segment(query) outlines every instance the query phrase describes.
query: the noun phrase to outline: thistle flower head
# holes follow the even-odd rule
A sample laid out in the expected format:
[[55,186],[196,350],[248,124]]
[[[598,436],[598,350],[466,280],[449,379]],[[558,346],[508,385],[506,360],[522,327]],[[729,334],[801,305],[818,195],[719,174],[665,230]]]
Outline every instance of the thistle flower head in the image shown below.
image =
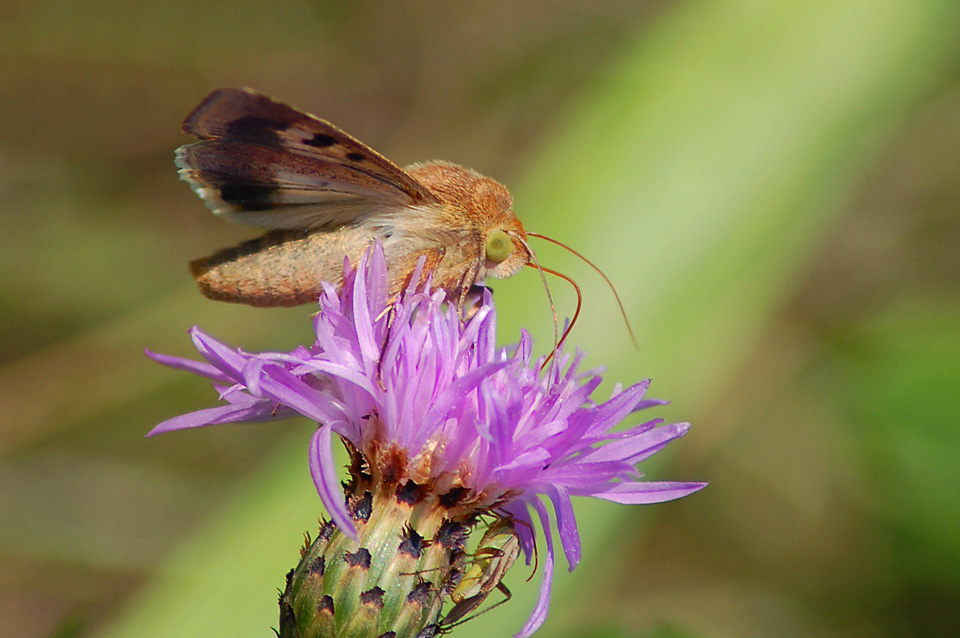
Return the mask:
[[[493,513],[520,523],[513,527],[529,563],[537,527],[542,530],[547,548],[540,596],[533,613],[517,636],[530,636],[546,619],[554,564],[554,530],[572,571],[580,560],[580,544],[571,496],[588,496],[630,505],[669,501],[702,489],[704,483],[644,482],[634,466],[688,431],[688,423],[663,425],[655,418],[614,432],[614,427],[637,411],[666,403],[645,397],[648,380],[624,389],[617,385],[609,399],[598,404],[590,397],[602,380],[594,371],[579,372],[582,354],[556,353],[557,361],[541,370],[542,359],[533,360],[531,336],[524,331],[517,346],[499,349],[495,343],[496,315],[489,292],[485,292],[469,321],[463,322],[454,304],[445,304],[444,291],[411,285],[397,300],[389,297],[383,252],[377,245],[348,276],[341,292],[326,285],[314,323],[316,343],[287,352],[249,353],[226,346],[194,327],[190,334],[205,363],[151,353],[158,362],[211,378],[226,404],[177,417],[158,425],[150,434],[230,422],[253,421],[300,414],[319,423],[309,445],[309,465],[314,482],[337,530],[356,541],[368,519],[356,515],[364,493],[415,494],[414,499],[443,505],[437,528],[452,520],[471,526],[480,514]],[[346,501],[333,454],[334,433],[348,445],[353,459]],[[444,565],[457,572],[456,560],[446,556]],[[553,505],[555,523],[551,519],[543,497]],[[423,616],[436,618],[438,607]],[[421,281],[419,271],[410,280]]]

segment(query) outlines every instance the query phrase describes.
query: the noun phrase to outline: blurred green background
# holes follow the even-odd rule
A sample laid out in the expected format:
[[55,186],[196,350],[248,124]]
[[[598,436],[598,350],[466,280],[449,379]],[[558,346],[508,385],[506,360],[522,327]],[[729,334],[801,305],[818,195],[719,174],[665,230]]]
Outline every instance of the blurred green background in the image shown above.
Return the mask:
[[[960,628],[960,8],[956,0],[701,0],[436,3],[345,3],[297,1],[161,2],[0,0],[0,517],[0,636],[267,636],[277,623],[276,591],[321,510],[305,464],[309,422],[223,427],[143,439],[154,423],[214,403],[208,384],[148,362],[142,348],[190,356],[186,330],[193,324],[246,349],[281,349],[310,340],[309,308],[260,311],[201,299],[187,273],[186,262],[256,233],[215,220],[176,175],[172,160],[182,118],[215,86],[248,85],[328,118],[401,164],[440,157],[473,167],[510,185],[526,227],[566,241],[594,259],[618,285],[641,346],[633,351],[609,291],[584,264],[544,245],[541,261],[579,279],[586,309],[570,341],[589,351],[588,364],[606,365],[608,382],[653,378],[652,395],[673,400],[659,415],[695,423],[691,433],[646,470],[650,479],[709,480],[708,489],[680,502],[645,508],[577,502],[585,559],[573,575],[559,567],[551,615],[539,636],[946,636]],[[539,280],[532,271],[496,285],[502,343],[514,342],[524,324],[546,349],[553,329]],[[457,635],[509,635],[519,629],[533,605],[539,578],[518,566],[506,577],[516,599],[457,631]],[[572,314],[573,298],[560,282],[552,286],[561,315]]]

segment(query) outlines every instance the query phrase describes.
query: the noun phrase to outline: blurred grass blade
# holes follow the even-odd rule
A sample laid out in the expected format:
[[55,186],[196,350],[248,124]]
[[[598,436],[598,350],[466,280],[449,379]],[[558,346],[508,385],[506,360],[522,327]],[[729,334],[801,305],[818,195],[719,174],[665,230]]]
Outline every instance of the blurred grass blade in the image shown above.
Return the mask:
[[[955,49],[959,6],[954,0],[798,0],[776,1],[685,2],[639,39],[605,83],[573,117],[569,129],[545,148],[515,206],[529,227],[568,240],[603,265],[619,286],[642,344],[639,355],[626,348],[626,335],[612,328],[614,314],[588,310],[573,336],[611,369],[610,378],[627,382],[647,374],[655,376],[654,394],[674,400],[671,415],[706,422],[705,411],[722,392],[798,276],[880,143],[943,73],[948,53]],[[289,453],[291,469],[282,462],[235,507],[224,513],[178,554],[106,636],[263,636],[277,621],[274,593],[294,560],[300,532],[308,528],[321,507],[315,496],[287,502],[284,494],[309,488],[304,447]],[[602,539],[634,540],[620,528],[622,509],[608,504],[577,503],[586,552],[575,590],[582,592],[599,578],[597,555]],[[516,595],[513,602],[456,631],[460,635],[505,635],[517,630],[532,607],[535,586],[522,586],[519,568],[508,580]],[[513,341],[520,323],[533,315],[530,300],[498,295],[503,336]],[[542,633],[554,632],[573,595],[574,578],[560,576],[555,587],[554,613]],[[577,270],[571,263],[549,263],[569,272]]]

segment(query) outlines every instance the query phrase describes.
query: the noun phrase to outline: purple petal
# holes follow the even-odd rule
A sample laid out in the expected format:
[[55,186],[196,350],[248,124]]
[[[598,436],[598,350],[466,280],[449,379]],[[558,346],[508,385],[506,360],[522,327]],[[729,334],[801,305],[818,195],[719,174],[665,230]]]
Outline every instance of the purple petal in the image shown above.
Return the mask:
[[537,511],[544,534],[547,546],[547,557],[544,563],[544,575],[537,603],[527,622],[519,633],[515,634],[515,638],[528,638],[543,624],[546,619],[549,609],[551,590],[555,559],[552,534],[549,516],[545,507],[539,499],[534,498],[527,502]]
[[555,483],[563,485],[569,489],[579,489],[578,493],[595,489],[600,485],[615,479],[637,475],[636,470],[633,466],[623,462],[608,462],[601,464],[556,464],[538,473],[537,479],[538,483]]
[[706,482],[623,482],[609,485],[600,490],[585,492],[573,492],[580,495],[593,497],[622,504],[648,504],[665,502],[681,498],[698,491],[706,486]]
[[656,406],[662,406],[669,405],[670,401],[659,399],[647,399],[638,402],[634,407],[632,412],[635,412],[646,409]]
[[647,389],[643,384],[636,384],[596,408],[596,412],[591,419],[593,422],[583,435],[587,437],[591,437],[605,433],[619,423],[633,411],[633,407]]
[[308,368],[316,372],[322,372],[345,380],[355,385],[366,392],[373,394],[374,390],[370,378],[359,371],[344,365],[328,361],[320,361],[314,360],[304,364],[303,368]]
[[663,423],[665,419],[661,418],[656,418],[625,430],[607,433],[604,438],[611,440],[627,438],[639,435]]
[[145,354],[155,361],[169,367],[193,373],[217,381],[224,383],[232,383],[234,379],[226,376],[219,370],[208,363],[153,352],[145,348]]
[[383,260],[382,248],[378,242],[373,255],[367,254],[362,258],[354,281],[352,307],[360,351],[365,363],[365,370],[370,370],[380,354],[380,348],[375,342],[375,337],[373,331],[373,326],[367,302],[366,280],[369,260],[372,255],[374,261]]
[[358,539],[357,530],[351,520],[342,496],[337,469],[334,463],[332,448],[332,427],[325,425],[321,425],[311,439],[309,450],[309,463],[311,474],[322,501],[326,507],[333,521],[341,531],[354,540]]
[[570,496],[566,489],[559,485],[548,485],[545,491],[554,506],[560,540],[569,566],[569,570],[573,571],[579,563],[581,556],[581,545],[576,521]]
[[340,417],[333,404],[334,400],[326,393],[316,390],[291,373],[282,368],[276,367],[270,370],[270,374],[261,379],[261,390],[263,395],[281,404],[286,405],[303,415],[318,422],[324,423],[336,420]]
[[256,400],[243,404],[233,404],[195,411],[164,421],[153,428],[146,436],[150,437],[163,433],[212,425],[249,420],[259,420],[270,416],[274,406],[267,400]]
[[426,263],[426,255],[421,255],[418,259],[412,272],[405,290],[405,294],[409,296],[416,294],[421,281],[423,269]]
[[511,461],[496,468],[497,471],[503,471],[532,466],[544,466],[549,459],[549,453],[539,446],[521,453],[514,457]]
[[649,436],[663,430],[664,432],[664,438],[661,444],[653,446],[634,455],[625,460],[634,465],[650,457],[668,444],[669,442],[686,434],[690,427],[690,423],[678,423],[660,427],[644,436]]
[[599,463],[629,459],[634,464],[650,456],[671,441],[684,435],[689,428],[689,424],[672,424],[648,431],[636,436],[611,442],[593,449],[583,456],[583,463]]
[[[448,385],[436,402],[430,409],[421,428],[424,434],[421,438],[425,440],[428,436],[427,432],[432,432],[446,416],[458,403],[463,401],[465,395],[473,391],[483,379],[506,367],[510,362],[495,362],[480,366],[461,376]],[[422,445],[423,441],[413,440],[413,444]]]
[[247,357],[213,338],[198,328],[194,327],[190,331],[190,335],[198,352],[214,366],[236,382],[241,380],[240,374]]
[[250,393],[255,396],[263,396],[260,383],[263,377],[263,370],[265,366],[274,365],[269,362],[256,358],[246,360],[241,371],[241,375],[244,383]]

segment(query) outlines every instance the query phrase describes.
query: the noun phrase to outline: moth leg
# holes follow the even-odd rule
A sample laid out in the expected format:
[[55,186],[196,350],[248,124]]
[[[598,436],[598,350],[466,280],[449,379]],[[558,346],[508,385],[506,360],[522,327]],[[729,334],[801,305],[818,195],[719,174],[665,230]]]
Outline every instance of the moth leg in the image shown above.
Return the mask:
[[446,254],[446,249],[442,247],[425,250],[415,254],[414,261],[414,265],[422,254],[426,257],[425,262],[420,274],[420,279],[417,283],[418,288],[423,286],[430,274],[435,273]]
[[[480,266],[479,260],[471,272],[468,271],[464,273],[459,285],[460,293],[457,306],[458,310],[458,315],[463,323],[467,322],[478,310],[474,307],[467,311],[468,316],[465,316],[464,310],[471,292],[475,292],[474,289],[482,289],[482,286],[477,285],[476,281]],[[471,296],[471,305],[475,305],[474,297]]]
[[475,284],[468,289],[463,305],[463,308],[460,313],[464,323],[469,322],[479,310],[483,297],[484,291],[489,289],[492,293],[492,288],[484,285]]
[[[406,273],[405,277],[393,281],[390,292],[391,295],[387,303],[389,307],[398,302],[402,294],[413,284],[415,289],[421,289],[431,273],[435,273],[446,252],[442,247],[426,249],[400,257],[388,267],[391,271],[395,268],[397,272]],[[413,273],[421,256],[425,258],[423,267],[420,272],[419,280],[413,282]],[[434,276],[433,286],[437,287],[438,283]]]

